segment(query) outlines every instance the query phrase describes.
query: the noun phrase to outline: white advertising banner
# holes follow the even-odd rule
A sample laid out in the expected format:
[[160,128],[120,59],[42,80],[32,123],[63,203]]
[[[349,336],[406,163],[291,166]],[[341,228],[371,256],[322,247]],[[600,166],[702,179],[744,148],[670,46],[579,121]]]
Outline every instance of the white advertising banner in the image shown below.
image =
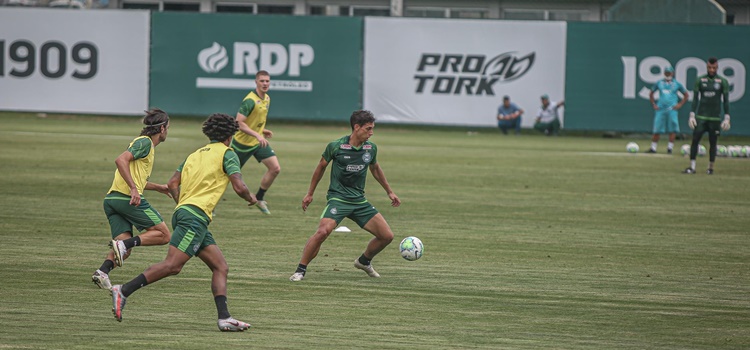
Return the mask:
[[0,7],[0,110],[116,114],[141,114],[148,106],[148,70],[150,30],[149,13],[145,11],[88,10],[10,8]]
[[525,112],[521,120],[524,127],[531,127],[541,105],[540,97],[547,93],[551,101],[564,100],[566,29],[566,22],[556,22],[381,18],[368,16],[365,20],[364,80],[364,108],[372,111],[380,121],[401,123],[476,126],[497,126],[497,111],[505,94]]

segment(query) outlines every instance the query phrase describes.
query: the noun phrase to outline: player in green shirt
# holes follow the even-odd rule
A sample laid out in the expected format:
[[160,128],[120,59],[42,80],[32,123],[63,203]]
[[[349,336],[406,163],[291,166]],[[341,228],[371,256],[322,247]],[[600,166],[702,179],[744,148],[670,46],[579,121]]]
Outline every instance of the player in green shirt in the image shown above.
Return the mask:
[[[689,120],[689,127],[694,130],[690,151],[690,166],[683,171],[684,174],[695,174],[696,158],[700,141],[704,132],[708,132],[710,146],[709,151],[709,165],[706,173],[711,176],[714,171],[714,165],[717,149],[717,141],[721,131],[726,131],[730,129],[729,100],[729,84],[725,78],[717,74],[718,68],[718,61],[714,56],[707,60],[707,74],[697,77],[693,90],[694,94]],[[722,105],[724,114],[722,120]]]
[[308,264],[316,257],[322,244],[334,229],[344,218],[348,217],[374,236],[369,242],[363,254],[353,262],[355,267],[366,272],[371,277],[381,277],[371,266],[371,260],[393,240],[394,235],[385,219],[367,200],[364,195],[364,189],[368,169],[386,192],[393,207],[397,207],[402,203],[391,188],[382,169],[377,161],[377,146],[369,140],[373,133],[375,119],[371,111],[359,110],[351,114],[350,121],[352,133],[328,144],[313,174],[308,191],[302,201],[302,209],[306,210],[313,200],[313,194],[328,165],[332,164],[330,184],[327,196],[327,204],[322,214],[317,231],[308,240],[303,250],[302,256],[295,273],[290,277],[290,281],[300,281],[304,278]]

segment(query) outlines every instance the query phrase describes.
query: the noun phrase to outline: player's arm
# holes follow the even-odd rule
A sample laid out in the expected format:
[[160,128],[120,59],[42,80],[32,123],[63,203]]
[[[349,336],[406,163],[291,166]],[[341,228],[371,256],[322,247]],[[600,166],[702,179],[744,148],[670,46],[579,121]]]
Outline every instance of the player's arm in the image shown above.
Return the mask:
[[694,116],[694,115],[697,111],[697,109],[699,104],[700,92],[699,94],[700,84],[700,79],[698,78],[695,83],[694,85],[693,94],[693,98],[691,106],[691,116],[695,117]]
[[167,185],[168,190],[171,196],[174,200],[176,204],[179,203],[180,190],[181,180],[181,166],[173,175],[168,182]]
[[147,182],[144,188],[144,190],[152,190],[157,191],[168,196],[168,197],[172,198],[167,185],[165,184],[158,184],[150,182]]
[[311,182],[307,192],[302,201],[302,208],[305,212],[307,208],[313,200],[313,195],[317,186],[325,173],[327,166],[330,163],[322,156],[314,171],[312,175]]
[[689,97],[689,92],[683,87],[685,86],[680,85],[679,90],[682,95],[682,99],[678,102],[678,104],[673,107],[674,111],[679,109],[688,101]]
[[114,160],[119,173],[130,188],[130,194],[131,198],[129,204],[135,206],[140,205],[140,194],[134,181],[131,174],[129,166],[130,162],[136,160],[130,150],[126,150]]
[[382,169],[379,165],[379,163],[374,163],[369,166],[371,173],[376,180],[383,188],[386,192],[392,202],[392,206],[397,207],[401,204],[400,200],[396,194],[393,191],[390,186]]
[[649,96],[649,100],[654,110],[658,110],[658,107],[655,100],[654,95],[658,88],[658,83],[653,86],[652,87]]
[[233,150],[229,149],[224,153],[222,169],[229,178],[233,189],[237,195],[247,201],[249,205],[254,205],[257,201],[255,194],[251,193],[244,181],[243,182],[239,163],[239,159],[236,153]]
[[555,108],[556,109],[557,109],[561,107],[562,106],[564,106],[565,102],[564,104],[564,100],[559,101],[556,105]]
[[518,108],[518,110],[516,112],[516,117],[520,117],[524,112],[524,110],[520,108]]
[[248,205],[254,205],[257,201],[254,194],[250,190],[242,179],[240,171],[229,176],[229,179],[232,185],[232,187],[236,194],[248,202]]

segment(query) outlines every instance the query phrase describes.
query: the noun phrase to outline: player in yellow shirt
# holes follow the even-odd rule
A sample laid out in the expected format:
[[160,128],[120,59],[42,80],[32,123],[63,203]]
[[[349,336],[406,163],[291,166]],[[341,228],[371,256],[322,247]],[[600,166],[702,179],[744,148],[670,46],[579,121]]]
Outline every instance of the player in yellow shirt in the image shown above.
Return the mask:
[[234,133],[239,129],[238,122],[231,116],[224,114],[213,114],[203,124],[203,132],[211,142],[192,153],[179,167],[168,183],[169,191],[177,204],[172,220],[173,233],[166,257],[163,261],[151,266],[127,284],[112,286],[113,312],[117,321],[122,321],[122,313],[127,297],[140,288],[169,276],[178,274],[187,261],[194,256],[199,257],[212,271],[211,286],[218,314],[218,326],[221,331],[243,331],[249,328],[250,324],[234,319],[229,313],[227,305],[227,277],[228,269],[226,259],[208,230],[214,209],[230,182],[234,191],[251,205],[256,204],[256,199],[243,182],[237,155],[229,146]]
[[[155,147],[166,140],[169,126],[169,116],[162,110],[155,108],[146,112],[143,122],[145,124],[139,136],[130,143],[127,149],[115,159],[116,168],[113,183],[104,200],[103,207],[109,222],[112,240],[109,246],[113,248],[108,254],[103,264],[92,274],[92,281],[102,289],[111,290],[111,284],[108,274],[117,266],[121,266],[134,246],[164,245],[170,241],[170,231],[159,213],[148,202],[142,195],[144,190],[155,190],[170,196],[166,184],[156,184],[148,181],[153,167],[155,155]],[[134,237],[133,225],[139,231],[146,231]]]
[[256,205],[263,214],[270,214],[267,203],[264,199],[264,195],[280,172],[280,167],[278,159],[268,141],[273,136],[273,132],[265,128],[268,111],[270,107],[270,97],[267,93],[270,86],[270,76],[267,71],[261,70],[255,75],[256,89],[252,91],[244,98],[236,116],[240,128],[235,135],[231,145],[237,154],[240,162],[240,168],[252,157],[266,166],[267,170],[261,179],[260,186],[255,196],[258,201]]

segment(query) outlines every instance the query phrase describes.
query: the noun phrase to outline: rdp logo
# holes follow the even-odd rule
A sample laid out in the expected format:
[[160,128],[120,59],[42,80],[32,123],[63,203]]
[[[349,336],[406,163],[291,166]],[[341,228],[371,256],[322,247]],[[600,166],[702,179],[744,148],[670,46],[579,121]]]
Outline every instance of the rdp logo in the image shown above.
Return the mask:
[[[632,56],[621,56],[623,67],[623,98],[630,99],[636,99],[636,79],[646,85],[637,92],[638,97],[648,100],[651,86],[663,78],[663,69],[671,63],[663,57],[655,56],[645,57],[638,63],[637,58]],[[733,102],[741,99],[744,95],[746,83],[746,69],[741,61],[731,58],[718,59],[718,74],[726,78],[730,86],[729,101]],[[692,91],[692,85],[687,85],[688,81],[694,83],[696,77],[706,73],[706,61],[693,57],[687,57],[679,60],[674,66],[675,70],[675,79],[683,83],[688,91]]]
[[527,73],[533,66],[535,58],[535,51],[522,57],[516,56],[516,52],[507,52],[489,59],[484,55],[438,54],[422,54],[414,78],[417,82],[416,93],[430,92],[434,94],[475,95],[487,95],[494,96],[494,85],[499,82],[507,82],[515,80]]
[[[290,77],[296,77],[301,75],[301,68],[312,64],[315,56],[313,47],[306,44],[290,44],[286,47],[277,43],[267,43],[233,42],[232,75],[253,75],[260,70],[266,70],[273,76],[286,74]],[[229,62],[229,56],[225,47],[215,42],[211,46],[198,52],[198,63],[202,70],[208,73],[217,73],[226,67]]]
[[37,47],[34,42],[22,39],[7,43],[0,39],[0,78],[6,75],[18,78],[24,78],[32,76],[37,72],[46,78],[55,79],[65,77],[69,72],[71,77],[82,80],[92,79],[98,72],[98,48],[91,42],[78,42],[69,48],[63,42],[53,40],[44,42]]

